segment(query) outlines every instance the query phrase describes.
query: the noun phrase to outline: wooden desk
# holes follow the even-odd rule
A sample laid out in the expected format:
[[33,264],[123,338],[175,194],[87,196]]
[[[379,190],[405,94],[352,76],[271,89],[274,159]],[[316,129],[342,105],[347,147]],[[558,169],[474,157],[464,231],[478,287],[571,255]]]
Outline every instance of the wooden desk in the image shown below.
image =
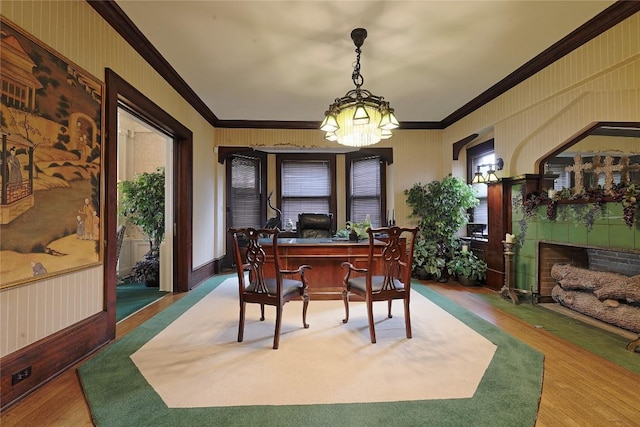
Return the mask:
[[[367,268],[369,244],[368,240],[357,242],[327,238],[314,239],[294,238],[278,238],[278,246],[282,269],[294,269],[303,264],[308,264],[313,268],[304,274],[308,280],[310,297],[317,300],[342,298],[342,283],[346,270],[340,266],[343,261],[350,261],[355,267]],[[266,239],[261,241],[268,258],[272,261],[267,265],[272,266],[273,258],[272,244]],[[383,241],[376,240],[376,253],[373,258],[379,261],[381,249],[385,245]],[[373,272],[382,274],[382,263],[377,261]],[[274,274],[267,270],[266,274]]]

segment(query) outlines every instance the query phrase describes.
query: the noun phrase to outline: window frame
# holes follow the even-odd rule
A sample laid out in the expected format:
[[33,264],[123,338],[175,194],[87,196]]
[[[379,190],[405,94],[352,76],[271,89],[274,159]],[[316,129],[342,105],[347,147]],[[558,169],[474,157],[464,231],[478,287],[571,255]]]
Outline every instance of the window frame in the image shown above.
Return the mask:
[[[474,176],[476,171],[473,167],[474,160],[493,153],[495,156],[495,143],[493,138],[472,147],[466,148],[467,176],[467,183],[471,185]],[[470,208],[468,211],[471,224],[474,222],[475,214],[475,208]],[[485,233],[488,233],[489,224],[488,218],[489,214],[487,205],[487,221]],[[487,197],[479,197],[479,199],[488,199],[488,195]],[[486,185],[485,183],[480,185]]]
[[351,221],[352,207],[351,180],[351,171],[353,162],[367,158],[373,157],[377,157],[379,161],[380,185],[380,214],[381,223],[377,226],[382,227],[387,226],[390,218],[387,212],[387,197],[386,166],[389,161],[388,154],[384,150],[370,149],[347,153],[345,154],[345,184],[346,206],[345,215],[346,221]]
[[[288,161],[308,162],[315,161],[328,161],[330,170],[331,187],[329,199],[329,212],[333,214],[334,222],[332,225],[332,231],[335,232],[336,226],[336,219],[338,215],[337,206],[336,183],[337,179],[336,174],[336,154],[326,153],[282,153],[276,155],[276,192],[278,203],[282,209],[282,163]],[[291,218],[294,224],[297,222],[297,218]]]

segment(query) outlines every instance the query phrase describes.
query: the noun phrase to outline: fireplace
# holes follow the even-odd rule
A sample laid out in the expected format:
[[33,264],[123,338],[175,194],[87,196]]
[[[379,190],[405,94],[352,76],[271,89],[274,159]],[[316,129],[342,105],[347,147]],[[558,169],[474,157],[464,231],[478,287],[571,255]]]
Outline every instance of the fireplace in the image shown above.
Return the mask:
[[537,256],[538,260],[538,297],[540,302],[553,302],[551,292],[557,281],[551,277],[551,268],[555,263],[570,264],[577,267],[601,271],[612,272],[629,276],[640,275],[640,253],[628,250],[575,245],[570,243],[562,243],[540,240],[538,244]]

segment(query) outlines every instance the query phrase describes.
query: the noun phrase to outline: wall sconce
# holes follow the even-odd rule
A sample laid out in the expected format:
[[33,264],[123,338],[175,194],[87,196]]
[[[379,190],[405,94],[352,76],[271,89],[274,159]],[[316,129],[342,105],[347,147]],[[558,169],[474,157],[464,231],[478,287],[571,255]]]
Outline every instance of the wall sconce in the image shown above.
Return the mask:
[[[495,182],[499,180],[496,174],[495,175],[496,170],[502,170],[504,166],[504,162],[502,158],[497,158],[496,163],[492,164],[483,164],[477,166],[477,170],[471,183],[474,184]],[[481,168],[488,167],[486,178],[482,173]]]

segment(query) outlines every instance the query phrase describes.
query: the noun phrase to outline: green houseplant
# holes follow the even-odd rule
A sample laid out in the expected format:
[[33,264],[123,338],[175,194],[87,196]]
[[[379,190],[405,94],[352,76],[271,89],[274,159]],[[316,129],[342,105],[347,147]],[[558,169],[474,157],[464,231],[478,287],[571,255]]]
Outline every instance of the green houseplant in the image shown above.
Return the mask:
[[133,269],[133,279],[143,282],[150,286],[159,286],[159,252],[160,244],[164,238],[165,226],[165,169],[160,167],[150,173],[146,172],[139,175],[133,180],[120,182],[120,199],[119,212],[128,222],[139,227],[149,240],[150,249],[145,255],[143,259],[137,262]]
[[449,272],[456,275],[460,283],[467,286],[471,286],[475,285],[480,281],[486,278],[487,265],[485,261],[477,257],[473,252],[467,251],[456,251],[452,257],[447,263],[447,267]]
[[460,178],[449,175],[439,181],[433,181],[428,184],[417,183],[405,191],[407,202],[411,209],[410,218],[417,219],[420,230],[420,235],[414,250],[414,274],[416,274],[415,268],[424,267],[432,275],[440,280],[446,281],[446,263],[452,256],[454,248],[459,246],[458,230],[468,223],[468,215],[467,210],[478,205],[479,201],[473,188]]

